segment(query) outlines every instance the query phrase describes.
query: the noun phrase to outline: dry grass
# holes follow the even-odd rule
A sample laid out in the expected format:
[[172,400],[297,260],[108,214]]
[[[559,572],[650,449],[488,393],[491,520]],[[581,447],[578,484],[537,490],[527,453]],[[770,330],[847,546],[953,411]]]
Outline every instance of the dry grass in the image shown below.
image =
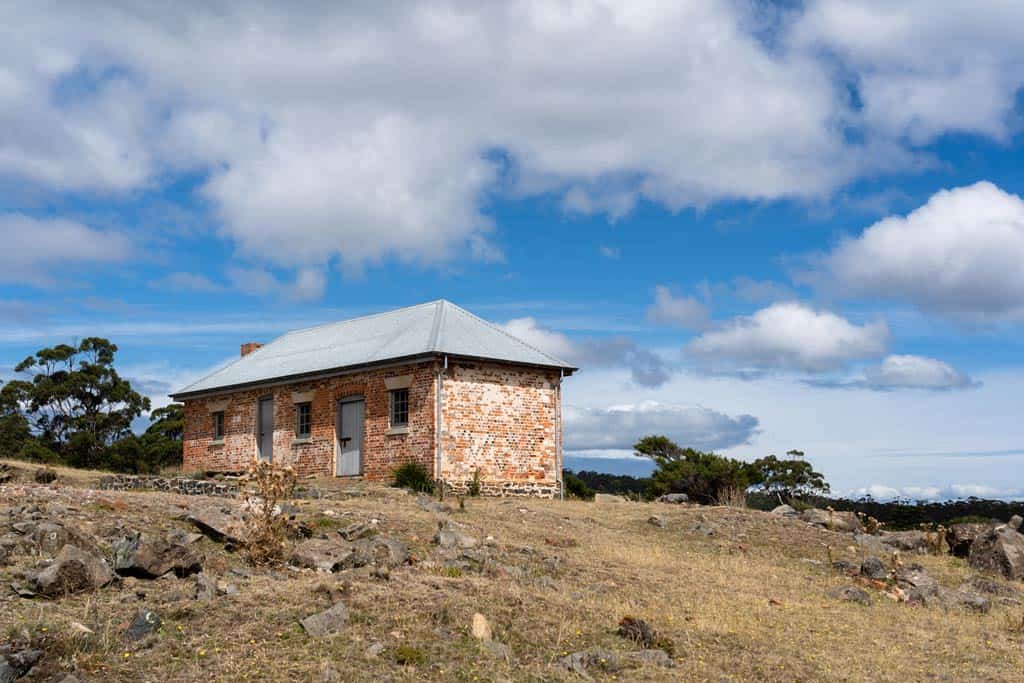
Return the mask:
[[[343,680],[579,680],[550,664],[564,654],[598,645],[620,653],[635,647],[614,633],[626,614],[647,621],[660,635],[674,642],[677,669],[646,667],[619,672],[617,680],[820,681],[1018,680],[1024,665],[1023,607],[995,606],[989,614],[900,605],[876,594],[870,607],[826,599],[826,590],[845,581],[824,567],[826,543],[836,557],[859,558],[848,537],[758,512],[727,507],[703,508],[657,504],[615,504],[474,498],[452,516],[477,537],[494,536],[503,563],[523,570],[518,577],[445,569],[430,541],[438,518],[418,508],[413,497],[392,489],[367,486],[367,496],[296,502],[309,520],[382,518],[381,533],[407,541],[417,563],[394,571],[387,582],[357,571],[328,575],[284,569],[256,571],[247,579],[229,573],[245,563],[204,538],[207,571],[239,586],[239,593],[202,604],[192,600],[190,579],[147,581],[126,579],[122,587],[47,603],[0,596],[0,637],[27,631],[48,645],[46,665],[109,681],[165,681],[324,680],[326,671]],[[117,524],[146,528],[180,525],[172,516],[198,499],[155,493],[91,493],[61,489],[44,492],[81,512],[68,518],[95,533]],[[304,635],[296,620],[330,605],[334,590],[348,603],[352,620],[342,633],[319,640]],[[126,648],[119,635],[140,606],[152,607],[165,618],[162,632],[142,647]],[[474,611],[483,613],[511,654],[508,660],[492,655],[468,634]],[[970,572],[960,559],[915,555],[942,584],[956,587]],[[1,489],[5,505],[17,504],[20,488]],[[692,530],[699,522],[717,529],[710,537]],[[87,625],[95,634],[76,635],[71,622]],[[666,521],[663,529],[645,521],[655,512]],[[373,659],[367,653],[378,642],[385,649]],[[546,544],[545,539],[575,539],[576,543]],[[41,487],[25,487],[25,497],[36,496]],[[0,568],[8,581],[18,567]],[[594,678],[612,680],[613,675],[594,672]]]

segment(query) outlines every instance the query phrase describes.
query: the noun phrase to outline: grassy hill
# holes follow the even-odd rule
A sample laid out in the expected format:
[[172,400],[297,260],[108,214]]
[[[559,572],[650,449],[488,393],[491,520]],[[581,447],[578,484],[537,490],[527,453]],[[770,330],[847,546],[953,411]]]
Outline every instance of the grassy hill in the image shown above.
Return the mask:
[[[221,589],[210,600],[195,599],[196,576],[149,579],[126,577],[107,587],[57,598],[23,598],[11,590],[0,591],[0,636],[11,650],[33,648],[43,653],[26,680],[56,680],[72,671],[83,681],[414,680],[488,681],[583,680],[801,681],[1018,680],[1024,665],[1024,607],[1016,587],[996,581],[1008,595],[994,599],[987,614],[956,606],[913,605],[891,599],[882,585],[844,575],[829,564],[845,558],[858,565],[865,555],[850,536],[756,510],[647,503],[554,501],[474,498],[447,514],[426,510],[416,496],[389,487],[323,481],[302,483],[322,497],[291,501],[298,521],[328,539],[359,521],[371,525],[377,536],[407,544],[410,561],[387,572],[365,567],[324,574],[294,567],[254,567],[207,536],[195,542],[204,572]],[[29,466],[10,463],[24,470],[0,489],[0,536],[17,534],[11,524],[52,520],[95,542],[92,551],[110,558],[115,540],[129,530],[161,535],[171,529],[194,530],[185,517],[201,507],[238,508],[239,501],[162,493],[97,491],[98,473],[61,470],[54,485],[34,484]],[[916,554],[902,561],[918,563],[942,585],[954,589],[975,574],[960,558]],[[616,632],[624,616],[645,621],[672,654],[667,662],[634,657],[644,648]],[[311,637],[298,622],[339,602],[345,605],[349,619],[336,634]],[[47,554],[19,548],[0,567],[2,585],[21,585]],[[160,629],[138,641],[126,641],[124,632],[141,608],[160,615]],[[441,548],[433,541],[440,520],[479,543],[466,551]],[[869,593],[868,605],[828,596],[832,589],[853,584]],[[563,667],[564,658],[578,652],[598,653],[580,673]],[[482,615],[492,634],[491,644],[473,636],[474,614]]]

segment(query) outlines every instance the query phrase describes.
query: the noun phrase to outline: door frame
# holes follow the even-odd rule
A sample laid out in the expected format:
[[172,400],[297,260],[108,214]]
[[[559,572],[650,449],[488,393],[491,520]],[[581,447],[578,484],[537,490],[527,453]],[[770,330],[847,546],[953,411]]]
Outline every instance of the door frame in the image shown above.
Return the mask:
[[[365,448],[366,440],[366,407],[365,396],[362,394],[354,394],[338,398],[336,402],[335,437],[334,442],[335,446],[334,450],[335,454],[333,466],[333,477],[342,477],[363,476],[365,471],[365,464],[366,452]],[[341,454],[342,412],[342,405],[346,403],[355,403],[361,401],[364,405],[363,413],[362,442],[360,449],[359,470],[357,474],[353,475],[339,475],[337,472],[337,465]]]
[[263,431],[263,416],[262,405],[268,401],[271,403],[271,423],[270,427],[271,437],[271,452],[270,457],[267,462],[273,463],[273,448],[274,414],[276,406],[274,405],[275,397],[272,394],[261,396],[257,400],[256,440],[256,447],[255,460],[258,461],[262,459],[262,440],[260,432]]

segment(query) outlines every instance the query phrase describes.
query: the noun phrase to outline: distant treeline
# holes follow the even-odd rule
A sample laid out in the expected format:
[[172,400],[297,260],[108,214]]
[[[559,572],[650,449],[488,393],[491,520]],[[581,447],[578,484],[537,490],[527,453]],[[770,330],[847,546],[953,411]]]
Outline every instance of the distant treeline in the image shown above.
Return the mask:
[[[994,520],[1005,522],[1016,513],[1024,516],[1024,502],[1013,502],[975,498],[937,502],[901,500],[879,501],[869,498],[863,498],[855,500],[822,496],[806,495],[799,500],[803,507],[825,508],[830,506],[836,510],[859,512],[883,522],[892,530],[916,528],[921,524],[948,524],[969,521],[980,522]],[[565,474],[575,476],[594,492],[647,498],[652,479],[590,471],[573,472],[567,469]],[[754,509],[771,510],[780,503],[776,495],[753,491],[747,495],[747,506]]]

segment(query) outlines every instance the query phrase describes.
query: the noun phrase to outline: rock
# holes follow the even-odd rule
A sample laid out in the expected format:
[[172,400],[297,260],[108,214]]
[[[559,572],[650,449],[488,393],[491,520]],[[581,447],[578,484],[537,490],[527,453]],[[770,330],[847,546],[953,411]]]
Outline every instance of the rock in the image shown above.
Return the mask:
[[671,493],[669,494],[665,494],[658,498],[658,502],[676,504],[688,503],[689,499],[688,495],[684,493]]
[[798,511],[789,505],[783,504],[772,509],[771,513],[791,517],[799,515]]
[[364,657],[367,659],[377,659],[380,655],[385,650],[385,646],[381,643],[375,642],[368,647],[364,652]]
[[895,550],[926,552],[930,549],[926,532],[920,531],[910,530],[906,531],[887,532],[883,531],[877,536],[883,544]]
[[484,615],[478,612],[473,614],[471,630],[472,636],[478,640],[483,641],[488,641],[492,640],[493,636],[491,625]]
[[241,546],[245,542],[247,535],[243,520],[218,508],[209,507],[191,511],[187,517],[188,521],[194,525],[202,532],[213,540]]
[[968,561],[971,566],[977,569],[998,573],[1010,580],[1024,579],[1024,535],[1005,525],[990,530],[978,536],[971,544]]
[[205,573],[198,573],[195,577],[194,599],[202,601],[212,600],[217,594],[217,585],[215,580]]
[[370,565],[392,569],[406,563],[410,557],[406,543],[394,539],[383,537],[375,537],[368,539],[361,539],[354,544],[353,562],[352,566],[356,567]]
[[203,538],[203,534],[190,532],[180,529],[173,529],[167,533],[166,538],[168,543],[187,546],[192,544]]
[[659,637],[655,630],[644,620],[626,616],[620,620],[616,633],[621,637],[631,641],[645,649],[651,649],[658,643]]
[[831,565],[832,570],[840,573],[849,574],[858,574],[860,571],[860,567],[852,561],[845,559],[839,559],[832,562]]
[[961,589],[953,592],[954,597],[952,602],[969,610],[981,613],[988,613],[991,608],[991,599],[987,597],[974,592]]
[[616,672],[621,668],[618,657],[615,653],[607,649],[595,647],[587,650],[572,653],[563,657],[556,661],[557,666],[575,673],[588,681],[593,680],[587,670],[594,669],[609,673]]
[[975,575],[969,578],[960,589],[969,589],[985,594],[1006,597],[1019,597],[1020,593],[1017,589],[1010,585],[981,576]]
[[905,591],[908,602],[928,603],[939,595],[939,586],[935,579],[928,574],[924,568],[919,565],[912,565],[898,569],[895,576],[896,584]]
[[70,540],[68,531],[61,525],[50,522],[41,522],[31,531],[31,538],[39,552],[44,555],[52,556],[58,553]]
[[656,515],[653,515],[648,518],[647,522],[651,525],[660,528],[664,528],[665,524],[664,520],[660,517]]
[[169,542],[138,533],[129,533],[114,544],[114,569],[119,575],[150,579],[172,572],[180,578],[202,571],[202,560],[195,550],[188,546]]
[[478,543],[477,539],[467,534],[462,533],[451,521],[447,521],[440,525],[438,530],[434,538],[434,542],[439,546],[443,548],[474,548]]
[[483,641],[485,649],[493,656],[499,659],[503,659],[507,661],[511,660],[511,649],[506,644],[493,640]]
[[884,580],[888,578],[889,572],[887,567],[879,558],[873,557],[869,557],[862,562],[860,568],[860,574],[869,578],[877,580]]
[[14,469],[8,465],[4,463],[0,463],[0,484],[8,483],[14,479]]
[[125,632],[124,635],[125,640],[132,642],[140,640],[156,632],[162,626],[162,619],[157,613],[149,609],[141,609],[137,613]]
[[1024,524],[1024,518],[1020,515],[1013,515],[1008,522],[1007,526],[1016,531],[1020,531],[1022,524]]
[[49,597],[54,597],[81,591],[98,589],[112,582],[115,576],[105,560],[72,545],[65,545],[51,565],[30,577],[30,582],[36,593]]
[[292,565],[324,572],[336,572],[343,568],[355,552],[351,544],[330,540],[314,539],[295,545],[290,560]]
[[52,468],[42,468],[36,470],[34,476],[35,482],[41,484],[49,484],[53,482],[57,479],[57,474]]
[[373,535],[375,532],[374,526],[366,523],[358,522],[338,531],[342,538],[347,541],[353,541]]
[[42,658],[43,652],[39,650],[28,648],[9,654],[5,658],[0,652],[0,683],[8,683],[26,675],[38,661]]
[[830,511],[814,508],[810,508],[800,513],[800,519],[806,522],[827,528],[834,531],[843,532],[858,532],[863,531],[863,527],[855,513],[847,511]]
[[667,668],[674,668],[676,665],[668,653],[660,649],[650,649],[631,652],[627,652],[625,656],[628,660],[645,665],[662,667]]
[[347,623],[349,616],[346,606],[339,601],[329,609],[309,616],[299,621],[301,625],[309,636],[320,637],[341,630]]
[[950,553],[955,556],[965,558],[969,556],[972,543],[979,536],[994,528],[994,524],[982,523],[963,523],[951,525],[946,534],[946,539],[950,549]]
[[695,526],[692,530],[693,532],[707,536],[712,536],[716,534],[716,529],[712,526],[706,523],[702,522]]
[[856,602],[865,605],[871,605],[870,595],[864,590],[855,586],[849,585],[835,587],[829,591],[827,595],[832,598],[845,601]]

